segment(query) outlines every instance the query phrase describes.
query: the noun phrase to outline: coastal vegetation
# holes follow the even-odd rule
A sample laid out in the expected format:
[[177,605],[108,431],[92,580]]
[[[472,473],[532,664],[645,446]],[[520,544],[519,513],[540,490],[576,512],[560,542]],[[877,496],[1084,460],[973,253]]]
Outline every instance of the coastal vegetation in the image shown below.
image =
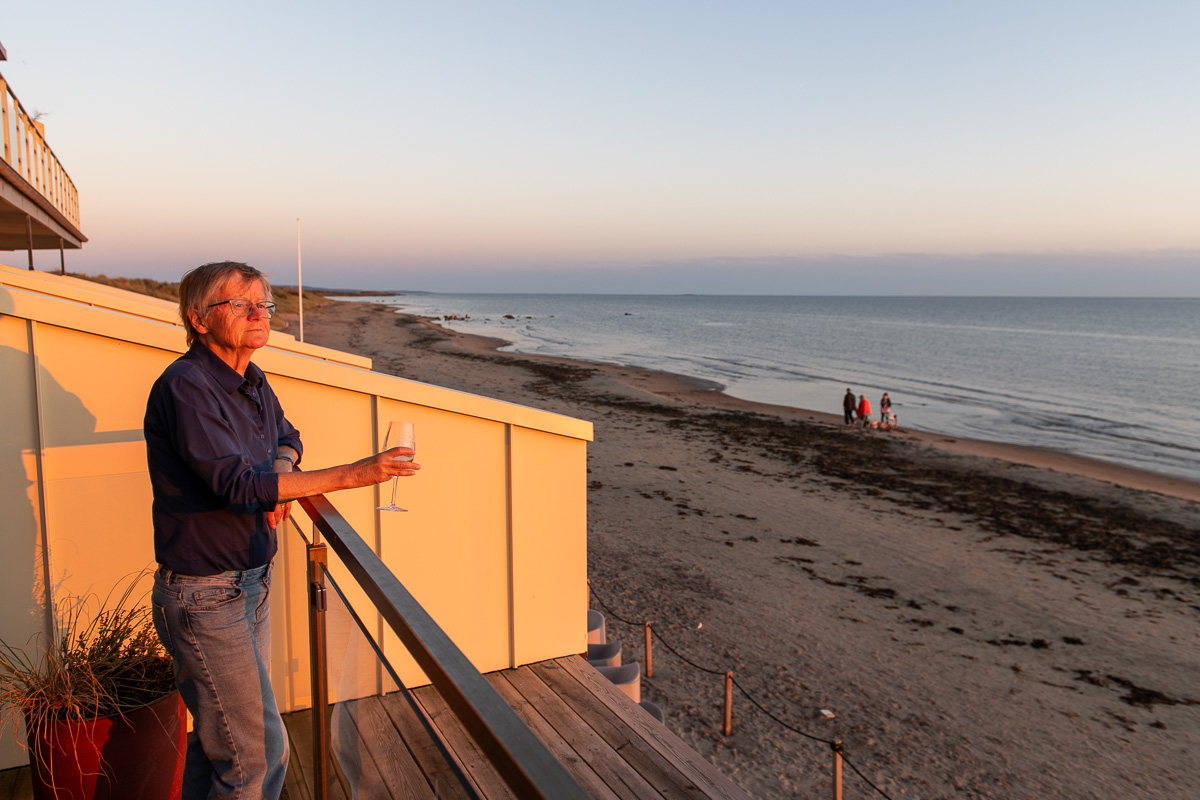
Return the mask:
[[40,633],[29,650],[0,640],[0,704],[4,709],[4,722],[13,729],[23,720],[32,731],[46,730],[55,722],[80,722],[94,718],[128,713],[175,691],[171,660],[159,642],[152,623],[150,607],[138,603],[134,593],[141,576],[131,579],[119,595],[99,603],[95,597],[64,596],[56,602],[55,634]]
[[[145,278],[111,277],[102,274],[92,275],[76,273],[67,273],[72,277],[86,280],[120,289],[174,302],[178,300],[178,282],[168,282]],[[287,319],[289,315],[299,314],[300,293],[297,288],[290,286],[272,285],[272,297],[277,306],[277,313],[272,322],[272,327],[282,329],[288,328]],[[365,293],[354,290],[323,289],[304,289],[304,310],[314,310],[329,302],[329,296],[356,295]],[[373,295],[386,294],[378,292],[369,292]]]

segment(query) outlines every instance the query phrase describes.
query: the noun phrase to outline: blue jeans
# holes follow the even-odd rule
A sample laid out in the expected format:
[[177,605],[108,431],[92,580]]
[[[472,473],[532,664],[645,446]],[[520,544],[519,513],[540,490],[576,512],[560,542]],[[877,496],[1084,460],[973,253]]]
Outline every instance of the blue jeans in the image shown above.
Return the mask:
[[208,576],[183,575],[161,567],[156,571],[152,596],[153,620],[160,640],[173,657],[175,679],[193,719],[193,731],[189,734],[183,780],[183,800],[205,800],[212,798],[277,800],[284,784],[289,754],[287,737],[269,680],[271,634],[269,612],[270,564],[253,569]]

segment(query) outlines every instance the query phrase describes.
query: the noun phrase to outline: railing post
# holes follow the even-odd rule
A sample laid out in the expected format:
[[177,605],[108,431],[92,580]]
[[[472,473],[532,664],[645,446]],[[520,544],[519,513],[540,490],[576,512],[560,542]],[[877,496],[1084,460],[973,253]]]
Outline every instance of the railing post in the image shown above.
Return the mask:
[[652,650],[652,639],[651,622],[646,620],[644,630],[644,645],[646,664],[646,677],[653,677]]
[[329,740],[328,678],[327,672],[325,612],[326,606],[326,592],[324,584],[324,572],[327,565],[327,545],[317,542],[307,546],[307,583],[309,591],[309,631],[312,710],[313,778],[313,800],[326,800]]
[[840,740],[836,740],[832,742],[833,758],[833,771],[832,775],[833,779],[833,800],[842,800],[842,762],[843,742]]
[[733,672],[729,671],[725,673],[724,688],[724,735],[729,736],[732,732],[732,694]]

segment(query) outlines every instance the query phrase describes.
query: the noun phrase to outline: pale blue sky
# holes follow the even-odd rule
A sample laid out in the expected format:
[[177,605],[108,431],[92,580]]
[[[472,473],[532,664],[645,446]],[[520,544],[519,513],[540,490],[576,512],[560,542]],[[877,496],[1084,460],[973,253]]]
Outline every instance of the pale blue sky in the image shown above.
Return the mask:
[[[254,262],[281,283],[295,283],[297,216],[302,220],[305,282],[311,285],[465,291],[1200,295],[1200,4],[1192,2],[705,2],[395,2],[175,4],[57,0],[52,13],[30,2],[6,10],[0,35],[10,57],[0,68],[27,108],[45,112],[47,138],[79,188],[86,247],[68,254],[69,270],[170,278],[203,261],[229,258]],[[57,252],[37,255],[39,269],[57,266]]]

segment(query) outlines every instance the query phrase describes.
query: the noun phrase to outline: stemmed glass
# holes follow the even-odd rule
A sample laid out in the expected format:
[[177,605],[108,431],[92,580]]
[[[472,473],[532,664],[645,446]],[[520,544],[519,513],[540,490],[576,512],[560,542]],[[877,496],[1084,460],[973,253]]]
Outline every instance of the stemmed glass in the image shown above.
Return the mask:
[[[415,451],[415,423],[408,422],[390,421],[385,439],[384,451],[399,447],[405,447]],[[398,483],[398,476],[394,476],[392,484],[391,505],[378,507],[378,510],[391,511],[408,511],[396,505],[396,495]],[[415,455],[400,455],[394,460],[410,462],[414,460]]]

